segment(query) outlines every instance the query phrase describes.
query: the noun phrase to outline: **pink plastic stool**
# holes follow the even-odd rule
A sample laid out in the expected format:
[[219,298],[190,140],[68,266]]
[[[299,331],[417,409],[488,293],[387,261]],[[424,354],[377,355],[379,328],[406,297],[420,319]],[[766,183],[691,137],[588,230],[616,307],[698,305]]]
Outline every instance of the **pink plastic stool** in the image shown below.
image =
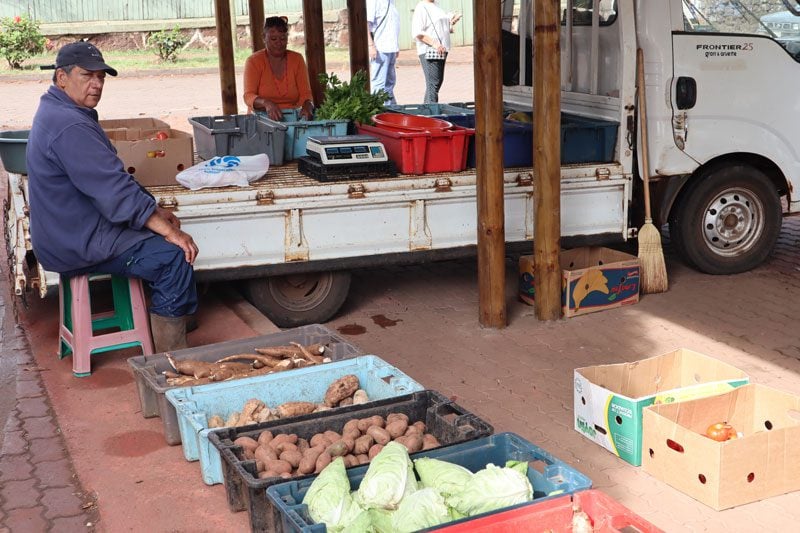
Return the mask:
[[[140,345],[144,355],[152,355],[154,351],[145,299],[141,279],[110,275],[114,309],[110,312],[92,314],[89,282],[96,279],[109,279],[108,275],[86,274],[66,279],[62,277],[59,283],[60,310],[59,351],[60,359],[72,353],[74,375],[82,378],[91,374],[90,355]],[[120,329],[117,331],[95,335],[95,331],[104,330],[112,328]]]

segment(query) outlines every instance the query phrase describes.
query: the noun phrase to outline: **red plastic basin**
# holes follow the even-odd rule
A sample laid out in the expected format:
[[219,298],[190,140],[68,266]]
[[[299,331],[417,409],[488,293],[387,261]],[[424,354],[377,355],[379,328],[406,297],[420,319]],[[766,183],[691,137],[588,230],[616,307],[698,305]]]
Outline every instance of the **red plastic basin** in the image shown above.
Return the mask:
[[373,116],[372,118],[375,124],[391,130],[410,132],[437,131],[443,131],[453,128],[453,123],[444,120],[430,117],[397,113],[381,113]]

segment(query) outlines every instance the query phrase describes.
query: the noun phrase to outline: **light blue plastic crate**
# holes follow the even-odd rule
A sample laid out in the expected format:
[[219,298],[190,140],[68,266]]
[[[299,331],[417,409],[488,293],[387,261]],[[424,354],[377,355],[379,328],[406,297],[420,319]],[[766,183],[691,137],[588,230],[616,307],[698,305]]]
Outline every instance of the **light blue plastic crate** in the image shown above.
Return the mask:
[[[490,463],[503,467],[508,460],[529,461],[528,478],[533,488],[533,501],[502,508],[494,511],[447,523],[424,531],[443,528],[458,523],[467,522],[473,519],[534,504],[564,495],[591,488],[592,484],[590,479],[545,451],[516,434],[507,432],[466,442],[411,454],[412,460],[422,457],[429,457],[463,466],[474,473],[486,467]],[[316,523],[309,516],[307,506],[301,503],[316,476],[308,478],[289,481],[267,487],[267,498],[279,512],[281,521],[275,528],[278,532],[323,533],[327,530],[324,524]],[[368,465],[346,469],[352,490],[357,490],[367,471]]]
[[[306,147],[308,136],[336,136],[347,135],[349,120],[300,120],[298,109],[282,110],[284,118],[279,124],[284,124],[287,128],[284,144],[284,161],[296,159],[307,154]],[[262,119],[275,124],[276,122],[268,118],[266,113],[258,110],[256,114]]]
[[211,485],[223,482],[221,459],[218,451],[209,441],[208,419],[215,414],[227,419],[231,413],[240,411],[248,399],[257,398],[273,409],[284,402],[297,401],[322,402],[326,391],[332,382],[348,374],[356,375],[371,401],[395,397],[424,389],[421,385],[399,370],[376,356],[368,355],[352,359],[267,375],[231,381],[170,390],[166,392],[166,398],[176,409],[185,459],[195,461],[199,459],[204,483]]

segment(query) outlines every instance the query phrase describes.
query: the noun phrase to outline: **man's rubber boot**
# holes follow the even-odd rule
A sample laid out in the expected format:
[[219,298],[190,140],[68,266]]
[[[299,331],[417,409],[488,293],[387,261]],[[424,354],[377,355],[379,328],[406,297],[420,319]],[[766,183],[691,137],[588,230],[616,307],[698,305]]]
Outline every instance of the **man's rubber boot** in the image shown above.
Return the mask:
[[161,353],[186,348],[188,347],[186,339],[186,324],[185,317],[165,317],[150,313],[151,332],[153,338],[155,353]]

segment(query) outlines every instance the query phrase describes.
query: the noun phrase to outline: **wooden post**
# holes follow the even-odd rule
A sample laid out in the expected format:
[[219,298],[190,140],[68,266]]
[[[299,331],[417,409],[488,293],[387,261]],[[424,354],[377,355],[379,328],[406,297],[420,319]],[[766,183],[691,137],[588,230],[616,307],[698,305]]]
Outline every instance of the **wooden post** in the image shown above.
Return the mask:
[[303,21],[304,27],[306,59],[311,89],[315,106],[320,106],[324,99],[324,89],[319,80],[319,74],[326,72],[325,46],[323,20],[322,2],[305,0],[303,4]]
[[533,125],[534,195],[534,279],[536,316],[541,320],[558,320],[561,316],[561,273],[559,261],[560,247],[560,37],[559,2],[552,0],[535,0],[534,18]]
[[229,0],[229,7],[231,22],[231,29],[232,49],[235,51],[238,47],[237,25],[236,20],[236,0]]
[[501,22],[501,4],[495,0],[476,0],[474,4],[474,64],[479,67],[474,69],[474,90],[476,106],[476,125],[475,144],[477,160],[477,170],[478,248],[479,323],[484,327],[503,328],[507,325],[505,294],[504,172],[503,167],[503,131],[502,70],[500,32]]
[[351,76],[363,69],[367,74],[367,85],[369,85],[369,58],[366,15],[366,4],[365,0],[347,0],[349,36],[350,62]]
[[264,11],[264,5],[263,0],[249,0],[249,16],[252,50],[254,52],[265,48],[263,28],[265,20]]
[[222,109],[224,114],[238,114],[235,76],[234,53],[231,29],[231,16],[228,0],[215,0],[215,9],[217,29],[219,63],[220,67],[220,78],[222,102]]

